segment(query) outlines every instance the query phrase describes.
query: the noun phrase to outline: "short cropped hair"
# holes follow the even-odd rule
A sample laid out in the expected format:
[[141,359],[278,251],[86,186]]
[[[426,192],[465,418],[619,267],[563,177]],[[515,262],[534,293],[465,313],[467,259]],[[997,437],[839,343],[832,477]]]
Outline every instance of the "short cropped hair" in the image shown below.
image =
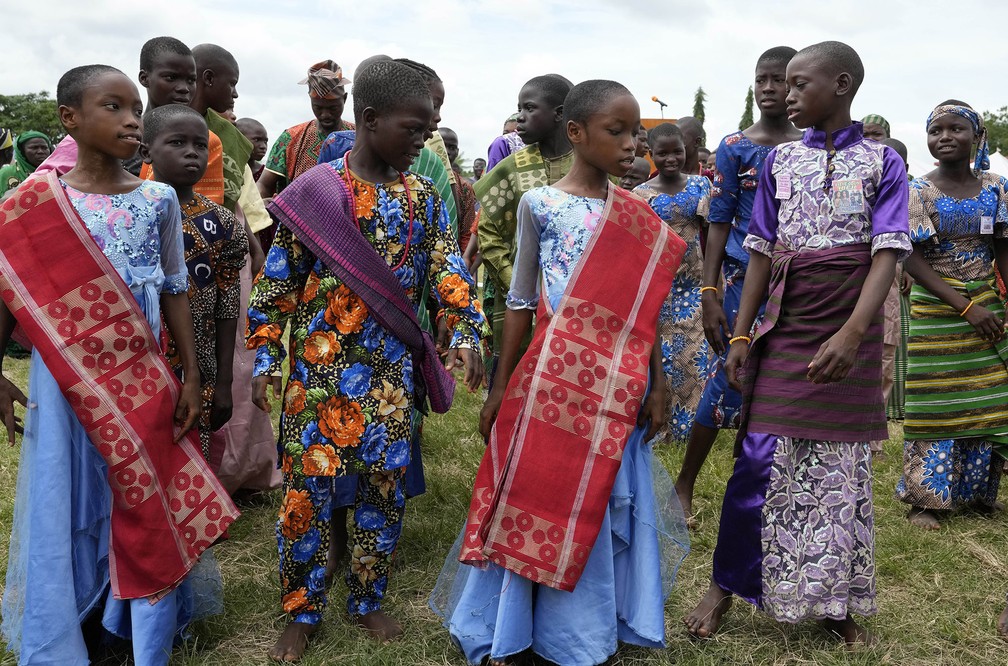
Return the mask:
[[394,60],[409,67],[420,75],[426,83],[435,82],[441,82],[441,80],[433,68],[426,65],[407,58],[398,58]]
[[542,93],[545,100],[549,106],[554,107],[563,105],[568,94],[574,85],[566,78],[558,74],[551,73],[534,77],[525,83],[523,87],[531,87]]
[[683,137],[682,131],[677,125],[668,122],[662,123],[651,129],[648,133],[648,143],[652,146],[660,139],[670,137]]
[[602,112],[611,101],[617,97],[631,94],[627,88],[616,81],[597,79],[585,81],[574,86],[567,95],[563,103],[563,121],[565,125],[570,120],[584,125],[592,115]]
[[200,76],[202,70],[211,69],[218,65],[224,64],[230,66],[236,71],[239,70],[237,61],[231,53],[226,49],[216,44],[208,43],[204,43],[193,47],[191,51],[197,68],[197,75]]
[[155,140],[164,129],[166,125],[176,118],[188,116],[198,118],[205,125],[206,121],[199,113],[187,105],[177,104],[167,104],[149,110],[143,117],[143,140],[145,144],[149,144]]
[[92,64],[73,68],[62,75],[57,84],[56,100],[58,106],[79,107],[82,101],[83,91],[95,78],[108,73],[122,73],[118,68],[101,64]]
[[812,58],[819,66],[835,75],[846,72],[852,76],[852,92],[856,93],[864,79],[864,67],[861,59],[855,50],[847,44],[837,41],[825,41],[803,48],[798,54]]
[[796,49],[786,46],[777,46],[769,49],[760,55],[756,63],[757,67],[765,63],[780,64],[786,65],[797,53]]
[[192,52],[189,47],[179,40],[173,37],[167,36],[163,36],[150,39],[142,46],[140,53],[140,69],[149,72],[154,68],[157,60],[165,54],[184,56],[192,56]]
[[369,107],[376,109],[380,113],[387,113],[402,107],[406,101],[422,98],[430,99],[429,87],[420,74],[405,64],[392,60],[386,60],[372,63],[362,70],[357,72],[353,90],[353,105],[355,120],[360,124],[365,109]]

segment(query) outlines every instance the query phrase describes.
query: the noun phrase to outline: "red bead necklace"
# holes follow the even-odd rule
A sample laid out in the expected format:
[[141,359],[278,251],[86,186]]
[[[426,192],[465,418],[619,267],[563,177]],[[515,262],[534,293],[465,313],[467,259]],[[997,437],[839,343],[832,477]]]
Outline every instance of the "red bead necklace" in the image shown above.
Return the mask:
[[[406,242],[400,262],[391,269],[394,272],[404,265],[410,249],[412,237],[413,207],[411,192],[406,180],[404,173],[399,172],[400,180],[405,190],[408,207],[408,229]],[[356,219],[357,213],[356,197],[350,172],[350,161],[349,159],[350,151],[347,151],[343,157],[345,170],[344,177],[345,179],[353,213]],[[359,220],[357,220],[358,228],[360,228]]]

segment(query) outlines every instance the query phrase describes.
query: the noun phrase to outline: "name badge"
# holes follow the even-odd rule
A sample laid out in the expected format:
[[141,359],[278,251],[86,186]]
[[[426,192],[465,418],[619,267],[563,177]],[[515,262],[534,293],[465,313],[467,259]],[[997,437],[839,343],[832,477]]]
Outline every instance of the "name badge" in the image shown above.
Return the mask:
[[863,185],[861,179],[841,179],[833,181],[833,203],[834,209],[837,213],[847,215],[865,213],[865,207]]
[[981,216],[980,231],[981,234],[990,235],[994,233],[993,220],[993,216]]
[[776,193],[775,198],[781,200],[788,199],[792,197],[791,180],[790,174],[784,173],[776,174]]

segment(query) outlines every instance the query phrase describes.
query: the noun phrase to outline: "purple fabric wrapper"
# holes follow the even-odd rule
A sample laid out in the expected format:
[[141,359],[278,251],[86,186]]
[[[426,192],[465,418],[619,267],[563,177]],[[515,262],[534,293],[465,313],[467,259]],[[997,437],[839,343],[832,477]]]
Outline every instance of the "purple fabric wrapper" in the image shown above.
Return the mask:
[[402,341],[412,351],[415,368],[420,368],[420,377],[415,377],[415,395],[418,406],[427,398],[433,411],[444,414],[451,407],[456,381],[441,363],[431,336],[423,331],[417,319],[416,307],[407,297],[399,281],[387,264],[360,232],[351,208],[350,197],[342,178],[329,164],[320,164],[300,175],[268,204],[268,211],[283,224],[355,293],[364,301],[370,312],[382,326]]

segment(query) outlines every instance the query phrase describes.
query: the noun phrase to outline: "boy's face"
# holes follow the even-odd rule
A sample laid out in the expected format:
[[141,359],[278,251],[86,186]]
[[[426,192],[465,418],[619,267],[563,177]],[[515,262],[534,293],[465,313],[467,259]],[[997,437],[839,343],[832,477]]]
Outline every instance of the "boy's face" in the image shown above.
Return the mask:
[[446,129],[441,129],[439,132],[444,143],[450,164],[455,164],[457,160],[459,151],[458,140],[457,134],[454,131]]
[[682,170],[686,159],[686,151],[682,136],[676,135],[661,137],[655,140],[655,144],[652,149],[652,158],[659,173],[666,177],[674,177]]
[[200,117],[188,114],[167,120],[149,145],[145,144],[143,154],[145,160],[151,164],[157,179],[173,186],[191,187],[201,180],[207,167],[208,155],[208,131],[206,123]]
[[473,163],[473,171],[474,177],[478,179],[484,173],[486,166],[486,162],[480,158],[477,158]]
[[787,84],[786,65],[781,62],[766,61],[758,64],[755,71],[754,94],[760,112],[769,116],[778,117],[787,113]]
[[268,135],[266,129],[260,123],[245,122],[239,121],[237,126],[239,130],[253,145],[253,149],[251,157],[254,161],[261,161],[266,155],[268,148]]
[[638,103],[632,95],[624,94],[614,98],[600,111],[590,116],[584,126],[571,120],[568,125],[568,137],[575,148],[576,159],[583,160],[589,164],[610,174],[622,178],[634,166],[637,132],[640,125],[640,112]]
[[550,104],[543,92],[534,86],[524,86],[520,92],[518,102],[517,132],[526,145],[536,143],[548,137],[555,129],[561,118],[559,107]]
[[864,123],[863,133],[866,138],[881,142],[888,138],[889,138],[883,126],[877,123]]
[[43,138],[32,138],[22,144],[21,151],[28,163],[37,168],[50,154],[49,144]]
[[637,132],[637,140],[636,157],[643,157],[647,155],[650,150],[650,147],[648,141],[648,134],[646,129],[642,125]]
[[141,123],[143,107],[137,88],[130,79],[120,72],[108,72],[95,77],[84,89],[79,107],[59,106],[60,121],[79,145],[95,149],[120,160],[129,159],[135,155],[142,142]]
[[342,87],[335,89],[336,99],[311,98],[311,108],[320,129],[320,134],[323,138],[335,131],[339,130],[347,96]]
[[637,157],[634,162],[633,166],[621,180],[620,185],[623,189],[631,190],[643,183],[648,179],[650,166],[646,159],[642,157]]
[[819,125],[837,111],[839,86],[839,78],[824,70],[821,64],[809,56],[799,54],[794,57],[787,66],[787,80],[789,91],[786,98],[788,118],[796,127],[802,129]]
[[193,57],[172,53],[165,53],[158,56],[150,72],[140,69],[139,82],[147,91],[149,107],[154,108],[173,103],[189,105],[195,92],[196,80],[196,67]]
[[379,158],[398,172],[406,171],[421,152],[434,114],[433,104],[429,97],[416,97],[403,101],[400,107],[389,112],[376,114],[375,129],[372,145]]
[[218,64],[214,69],[204,71],[203,80],[199,82],[203,89],[209,108],[219,113],[223,113],[234,106],[234,100],[238,98],[237,87],[239,76],[237,69],[228,64]]

